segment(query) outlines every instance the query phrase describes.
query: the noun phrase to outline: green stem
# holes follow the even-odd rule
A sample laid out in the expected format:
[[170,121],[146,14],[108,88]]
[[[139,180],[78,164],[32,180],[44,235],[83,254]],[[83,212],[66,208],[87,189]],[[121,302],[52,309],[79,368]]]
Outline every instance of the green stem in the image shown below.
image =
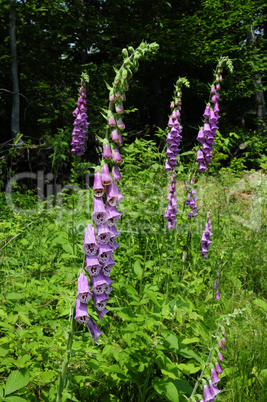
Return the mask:
[[189,399],[189,401],[191,401],[199,385],[200,380],[201,381],[205,371],[208,365],[212,355],[212,353],[215,347],[216,342],[218,337],[219,331],[225,321],[226,321],[231,317],[233,317],[242,312],[241,310],[230,314],[222,320],[220,324],[219,324],[215,335],[215,339],[210,350],[210,352],[207,359],[202,371],[196,382],[193,390],[191,395]]
[[68,366],[71,355],[72,344],[73,342],[74,324],[75,308],[73,308],[73,309],[70,320],[70,327],[68,335],[67,345],[65,354],[62,366],[61,375],[60,373],[59,379],[58,390],[56,402],[61,402],[62,400],[62,395],[65,388],[66,382],[66,378]]
[[147,258],[148,246],[150,238],[150,236],[148,236],[147,239],[146,247],[145,252],[144,262],[144,266],[142,270],[141,278],[140,279],[139,296],[141,298],[142,287],[143,279],[145,271],[146,262]]

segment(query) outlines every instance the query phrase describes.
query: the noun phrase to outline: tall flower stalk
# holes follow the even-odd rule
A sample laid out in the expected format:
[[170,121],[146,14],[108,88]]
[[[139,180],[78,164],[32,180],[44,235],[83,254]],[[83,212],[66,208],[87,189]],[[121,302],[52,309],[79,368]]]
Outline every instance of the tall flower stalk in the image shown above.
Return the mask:
[[176,174],[175,170],[177,166],[177,158],[179,154],[180,150],[179,148],[182,137],[181,135],[182,129],[180,122],[181,110],[182,106],[182,93],[181,89],[182,85],[189,87],[189,81],[185,78],[179,78],[175,84],[174,95],[170,105],[171,113],[169,117],[168,123],[169,131],[166,138],[167,146],[166,153],[165,172],[171,172],[171,183],[169,189],[169,193],[167,197],[168,204],[164,215],[168,223],[168,229],[174,229],[175,227],[177,209],[176,184]]
[[223,79],[222,75],[223,71],[223,67],[225,64],[231,73],[233,70],[233,66],[231,60],[227,57],[221,57],[219,60],[215,70],[214,79],[210,91],[210,97],[209,101],[206,105],[203,115],[204,119],[204,124],[200,129],[197,136],[197,140],[202,144],[202,148],[197,151],[196,159],[198,163],[198,168],[200,172],[205,171],[211,161],[212,157],[213,146],[215,142],[214,140],[218,129],[218,124],[220,116],[219,113],[219,103],[220,95],[221,83]]
[[[239,309],[228,315],[221,321],[217,328],[213,343],[210,350],[208,357],[204,366],[201,373],[196,382],[193,390],[189,399],[190,402],[196,401],[197,396],[197,400],[206,402],[210,401],[211,402],[216,399],[217,394],[221,392],[217,387],[217,385],[220,380],[219,375],[223,373],[223,370],[220,364],[224,359],[221,352],[219,348],[224,348],[225,349],[224,345],[226,342],[225,336],[226,332],[224,326],[224,322],[230,327],[230,318],[232,318],[243,313],[245,309]],[[195,396],[198,387],[201,387],[203,390],[203,395],[198,394]],[[213,352],[216,352],[217,357],[213,356]],[[204,374],[208,368],[209,370],[208,374]],[[216,345],[218,343],[219,349]]]
[[[71,354],[74,326],[74,319],[79,323],[87,326],[89,332],[96,343],[102,333],[88,313],[88,306],[93,300],[95,310],[101,322],[108,311],[106,308],[112,288],[113,281],[110,277],[112,268],[115,264],[113,257],[114,252],[119,245],[116,241],[120,234],[117,230],[116,225],[122,214],[117,209],[123,196],[120,192],[117,184],[122,178],[119,167],[123,161],[118,148],[123,144],[122,136],[125,126],[121,116],[124,112],[123,102],[127,99],[125,93],[129,87],[128,81],[132,78],[133,72],[137,72],[139,65],[139,59],[158,50],[158,44],[142,42],[137,49],[130,47],[122,51],[124,60],[120,69],[115,69],[116,75],[112,86],[107,85],[109,90],[109,105],[107,110],[103,109],[103,115],[107,123],[106,127],[105,138],[98,137],[103,144],[103,150],[101,163],[95,170],[93,187],[94,199],[91,219],[85,230],[83,247],[85,254],[83,267],[80,272],[77,284],[77,293],[75,307],[75,316],[73,311],[65,356],[59,380],[57,402],[61,402],[66,380],[67,368]],[[78,156],[82,155],[84,150],[85,128],[89,125],[85,123],[86,113],[85,98],[86,100],[85,82],[83,81],[79,92],[80,96],[74,114],[75,118],[72,145],[72,152]],[[89,283],[87,275],[91,278]]]

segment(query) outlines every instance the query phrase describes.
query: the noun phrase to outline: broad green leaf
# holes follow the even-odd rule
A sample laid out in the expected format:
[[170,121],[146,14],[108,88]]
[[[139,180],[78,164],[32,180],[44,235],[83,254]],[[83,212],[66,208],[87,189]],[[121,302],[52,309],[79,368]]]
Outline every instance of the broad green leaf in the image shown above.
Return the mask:
[[8,395],[28,385],[29,381],[30,381],[29,374],[26,370],[16,370],[12,372],[11,373],[7,380],[5,390],[5,395]]
[[141,262],[137,260],[136,262],[135,260],[134,267],[134,271],[139,280],[141,279],[143,270],[142,269],[140,263]]
[[46,372],[42,372],[41,375],[41,380],[43,383],[47,383],[51,381],[51,379],[55,376],[55,372],[53,371],[44,371]]
[[21,397],[17,396],[9,396],[5,398],[4,397],[4,401],[15,402],[27,402],[29,401]]
[[170,402],[179,402],[179,395],[176,387],[173,382],[167,380],[156,378],[153,382],[154,389],[160,394],[164,394]]
[[8,294],[6,298],[8,300],[19,300],[25,298],[25,294],[21,294],[12,292]]
[[0,398],[3,398],[3,389],[0,385]]

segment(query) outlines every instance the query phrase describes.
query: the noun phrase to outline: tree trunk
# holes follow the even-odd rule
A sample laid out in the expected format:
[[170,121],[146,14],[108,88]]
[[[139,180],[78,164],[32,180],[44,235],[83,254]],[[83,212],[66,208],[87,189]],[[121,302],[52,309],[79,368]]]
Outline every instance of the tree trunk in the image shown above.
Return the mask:
[[11,128],[12,138],[14,141],[16,137],[20,130],[20,120],[19,116],[20,112],[19,86],[18,65],[17,57],[16,34],[16,0],[10,0],[10,15],[9,31],[10,39],[11,57],[12,63],[11,67],[12,71],[13,93],[12,109],[11,120]]
[[[259,129],[265,126],[266,114],[266,108],[265,103],[264,92],[262,88],[262,81],[260,73],[256,73],[254,82],[255,88],[255,98],[257,105],[257,116]],[[255,47],[256,39],[253,25],[251,25],[248,37],[248,43],[254,45]]]

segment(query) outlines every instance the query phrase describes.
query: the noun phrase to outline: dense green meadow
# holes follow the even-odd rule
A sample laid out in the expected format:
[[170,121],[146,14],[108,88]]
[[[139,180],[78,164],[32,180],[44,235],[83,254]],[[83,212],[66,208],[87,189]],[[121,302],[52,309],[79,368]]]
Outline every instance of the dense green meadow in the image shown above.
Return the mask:
[[[217,397],[217,401],[267,401],[266,316],[267,312],[266,289],[267,230],[266,222],[267,178],[263,172],[247,171],[237,175],[226,169],[217,174],[197,173],[195,180],[198,199],[198,216],[187,221],[186,184],[190,168],[186,161],[187,155],[181,155],[177,178],[178,218],[175,231],[168,231],[164,217],[169,183],[164,168],[164,156],[153,141],[142,139],[124,147],[124,163],[121,169],[123,178],[119,188],[124,196],[120,210],[124,214],[118,224],[120,246],[114,254],[116,264],[112,269],[113,288],[107,307],[108,311],[101,324],[91,304],[88,311],[103,333],[95,345],[85,326],[75,322],[72,348],[67,373],[67,382],[63,397],[64,401],[187,401],[208,357],[219,324],[228,314],[239,313],[224,323],[226,341],[222,364],[223,372],[218,388],[222,391]],[[14,188],[10,199],[1,192],[0,261],[1,265],[0,348],[0,400],[13,401],[56,401],[58,382],[66,349],[71,317],[77,293],[77,279],[83,264],[84,252],[82,248],[85,228],[91,220],[93,194],[90,188],[86,188],[86,177],[77,178],[77,186],[63,192],[58,196],[37,204],[36,190]],[[200,241],[208,211],[211,217],[213,238],[207,258],[202,258]],[[220,300],[215,300],[213,286],[220,271]],[[213,357],[217,356],[217,339]],[[196,392],[202,395],[202,384]]]

